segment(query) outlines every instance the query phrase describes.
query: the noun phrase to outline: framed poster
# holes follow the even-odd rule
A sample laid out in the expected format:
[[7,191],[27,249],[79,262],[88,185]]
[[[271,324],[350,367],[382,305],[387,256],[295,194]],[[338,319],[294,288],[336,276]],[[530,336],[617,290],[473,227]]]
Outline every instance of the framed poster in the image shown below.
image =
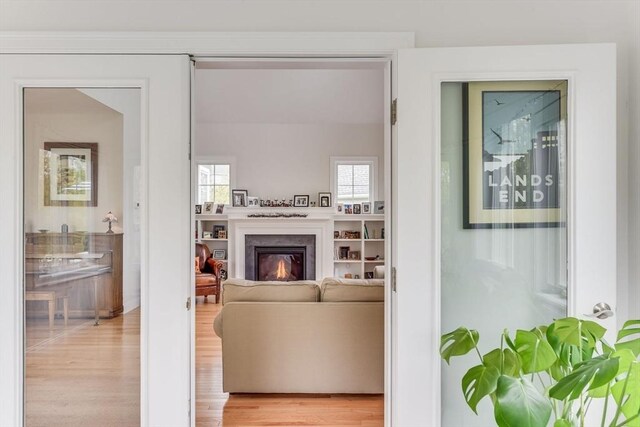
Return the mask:
[[98,174],[98,143],[52,142],[44,142],[43,166],[44,188],[44,206],[97,206]]
[[463,225],[466,229],[479,228],[557,227],[565,222],[566,175],[567,81],[505,81],[501,82],[470,82],[463,85]]

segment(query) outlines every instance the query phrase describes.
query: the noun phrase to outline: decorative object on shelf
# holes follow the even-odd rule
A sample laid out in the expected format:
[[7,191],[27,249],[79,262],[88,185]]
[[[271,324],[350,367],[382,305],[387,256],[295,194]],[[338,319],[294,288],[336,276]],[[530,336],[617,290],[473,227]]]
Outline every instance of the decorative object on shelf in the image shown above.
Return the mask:
[[310,201],[310,207],[316,207],[316,202],[314,201]]
[[108,222],[108,229],[105,233],[112,234],[113,234],[112,227],[112,222],[118,222],[118,219],[110,210],[105,216],[102,221],[103,222]]
[[343,205],[342,203],[338,203],[337,206],[337,211],[338,213],[342,213],[343,211]]
[[344,204],[344,214],[353,214],[353,205],[351,204]]
[[259,197],[249,196],[248,197],[248,207],[259,207],[260,205],[260,201]]
[[202,236],[203,239],[209,239],[213,238],[213,233],[209,231],[203,231]]
[[360,251],[349,251],[348,258],[351,260],[360,260]]
[[321,207],[331,207],[332,205],[332,194],[329,192],[320,192],[318,195],[318,206]]
[[234,189],[232,191],[232,206],[235,207],[247,207],[248,205],[248,190]]
[[339,239],[340,237],[340,231],[336,230],[334,232],[334,239]]
[[349,254],[350,248],[349,246],[340,246],[339,249],[339,258],[337,259],[344,260],[345,260],[349,258]]
[[226,250],[222,249],[215,249],[214,248],[212,257],[215,259],[223,260],[226,259]]
[[384,239],[385,237],[385,228],[383,228],[385,227],[381,228],[381,239]]
[[224,205],[225,204],[217,204],[216,207],[216,214],[221,214],[223,213]]
[[355,274],[354,277],[354,279],[360,279],[360,276],[357,274]]
[[366,255],[365,260],[369,261],[378,260],[380,259],[380,256],[378,255],[374,256],[367,256]]
[[375,201],[374,204],[374,214],[384,214],[384,201]]
[[213,228],[213,237],[217,239],[218,238],[222,238],[218,235],[221,231],[225,231],[225,236],[226,234],[226,227],[223,225],[214,225]]
[[56,142],[44,142],[43,166],[44,186],[44,206],[97,206],[98,174],[98,143]]
[[227,239],[227,231],[225,230],[219,230],[218,233],[218,239]]
[[309,205],[309,195],[295,195],[293,201],[293,206],[296,207],[308,207]]
[[365,202],[363,203],[362,204],[362,213],[365,214],[370,214],[371,212],[371,202]]
[[213,214],[213,209],[214,203],[212,202],[205,202],[203,206],[203,213],[208,215]]
[[361,204],[359,203],[357,203],[353,205],[353,214],[361,214]]
[[563,199],[566,189],[560,181],[560,160],[565,156],[564,143],[566,137],[565,128],[567,113],[567,82],[562,80],[552,81],[474,82],[463,85],[466,120],[463,125],[463,164],[468,165],[463,172],[463,225],[465,229],[488,228],[557,227],[565,222]]
[[365,279],[373,279],[373,272],[365,272]]
[[309,215],[305,213],[285,213],[277,212],[275,213],[262,213],[248,214],[247,217],[252,218],[305,218]]
[[344,276],[344,278],[349,279],[353,278],[353,275],[350,273],[345,273]]
[[195,206],[195,214],[197,215],[202,214],[202,206],[203,205],[197,204]]
[[347,230],[342,232],[342,238],[347,239],[360,239],[361,237],[361,232],[359,231],[349,231]]

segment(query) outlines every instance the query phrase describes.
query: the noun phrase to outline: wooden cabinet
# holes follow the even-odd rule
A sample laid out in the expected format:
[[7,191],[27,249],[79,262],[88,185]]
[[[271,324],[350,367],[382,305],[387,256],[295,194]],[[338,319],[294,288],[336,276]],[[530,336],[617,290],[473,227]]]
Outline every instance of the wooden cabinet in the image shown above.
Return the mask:
[[[104,233],[27,233],[25,237],[25,251],[26,255],[25,266],[25,287],[27,291],[39,288],[46,289],[47,285],[47,280],[38,281],[33,274],[28,273],[41,268],[42,257],[30,258],[30,254],[48,255],[46,259],[55,262],[56,255],[86,252],[92,254],[105,254],[103,256],[88,260],[83,260],[85,268],[92,268],[86,263],[94,263],[96,267],[111,267],[108,271],[97,276],[98,283],[98,304],[100,317],[107,318],[115,317],[123,312],[123,234],[119,233],[108,234]],[[64,283],[69,286],[69,317],[94,317],[95,298],[94,289],[89,278],[71,279]],[[42,316],[47,310],[43,303],[41,308],[33,305],[38,302],[30,302],[27,312],[28,316]],[[60,269],[64,275],[64,265]]]

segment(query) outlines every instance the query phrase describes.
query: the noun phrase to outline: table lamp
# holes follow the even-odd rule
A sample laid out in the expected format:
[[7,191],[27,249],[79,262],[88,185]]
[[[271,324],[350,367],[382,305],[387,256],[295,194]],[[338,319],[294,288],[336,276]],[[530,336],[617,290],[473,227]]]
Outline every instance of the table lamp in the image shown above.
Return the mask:
[[114,216],[110,210],[105,216],[102,221],[103,222],[108,222],[108,227],[109,225],[108,231],[105,233],[109,234],[113,234],[112,227],[112,222],[118,222],[118,218]]

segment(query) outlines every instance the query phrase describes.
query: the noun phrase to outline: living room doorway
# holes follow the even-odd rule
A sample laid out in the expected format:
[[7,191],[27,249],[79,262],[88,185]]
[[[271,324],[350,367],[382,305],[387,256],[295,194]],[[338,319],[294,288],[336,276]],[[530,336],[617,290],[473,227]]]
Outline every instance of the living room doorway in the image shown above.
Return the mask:
[[196,58],[192,84],[192,152],[195,265],[192,364],[194,371],[192,389],[197,425],[224,422],[231,425],[262,421],[335,425],[343,417],[384,424],[388,365],[385,354],[390,337],[385,320],[390,314],[391,202],[391,62],[389,58],[352,59]]

